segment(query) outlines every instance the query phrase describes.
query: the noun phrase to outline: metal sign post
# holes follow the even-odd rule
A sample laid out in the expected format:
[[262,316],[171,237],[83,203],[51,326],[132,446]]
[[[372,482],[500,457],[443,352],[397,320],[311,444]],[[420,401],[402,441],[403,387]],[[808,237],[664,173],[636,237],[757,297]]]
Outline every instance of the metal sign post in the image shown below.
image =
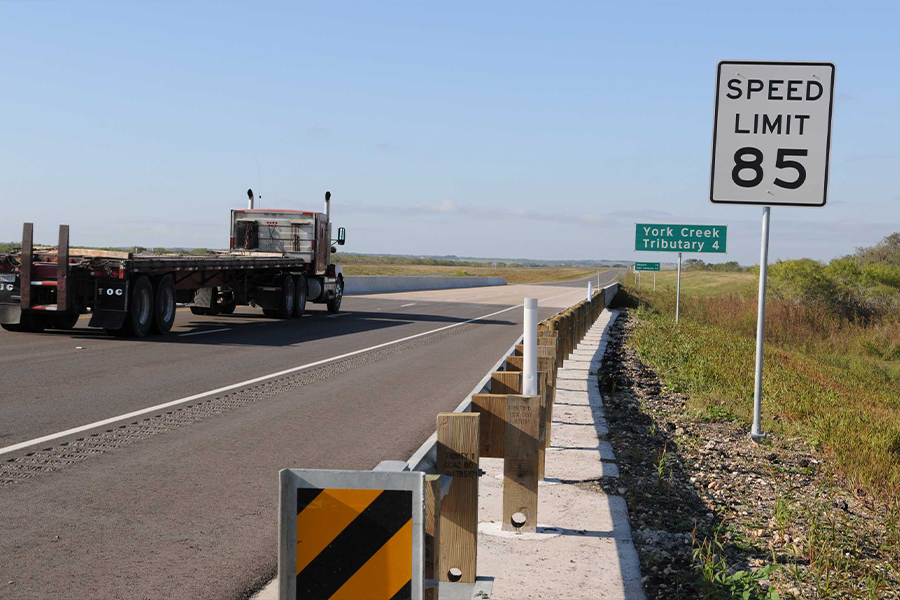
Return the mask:
[[757,442],[764,438],[761,428],[762,374],[763,364],[765,307],[767,280],[767,261],[769,234],[770,207],[764,207],[762,219],[762,235],[760,261],[760,270],[758,308],[758,318],[756,338],[755,378],[754,399],[754,411],[753,422],[750,437]]
[[680,300],[681,278],[682,253],[678,252],[677,280],[676,308],[675,318],[676,326],[679,322],[680,308]]
[[754,414],[750,437],[756,443],[765,437],[761,425],[762,386],[768,243],[771,205],[824,207],[827,199],[833,107],[835,67],[831,62],[720,61],[717,68],[710,188],[710,201],[719,204],[750,204],[763,206],[754,391]]

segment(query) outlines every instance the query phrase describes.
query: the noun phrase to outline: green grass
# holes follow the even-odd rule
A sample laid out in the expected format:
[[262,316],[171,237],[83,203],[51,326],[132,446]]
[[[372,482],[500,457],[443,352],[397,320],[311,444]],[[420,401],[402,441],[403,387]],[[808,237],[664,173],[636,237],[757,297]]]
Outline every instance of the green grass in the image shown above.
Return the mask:
[[[820,598],[881,598],[897,584],[900,559],[900,363],[893,349],[900,334],[900,317],[862,324],[847,321],[817,307],[793,305],[771,297],[768,301],[763,387],[763,428],[774,445],[799,436],[821,451],[825,473],[837,476],[823,481],[813,499],[796,500],[791,484],[792,469],[773,467],[776,495],[769,523],[741,523],[746,531],[768,527],[794,536],[794,544],[781,548],[783,568],[778,577]],[[728,293],[735,280],[732,273],[701,273],[696,286],[687,288],[682,299],[681,324],[674,325],[674,293],[669,290],[635,292],[637,307],[633,311],[638,323],[629,340],[642,359],[659,373],[666,388],[688,395],[687,415],[705,421],[734,421],[748,428],[752,420],[756,306],[752,273],[749,288],[740,293]],[[696,556],[706,598],[763,597],[753,576],[745,574],[733,578],[722,560],[717,536],[695,542]],[[876,523],[857,522],[850,513],[831,508],[835,494],[869,498],[881,517]],[[811,475],[813,467],[801,470]]]
[[[856,485],[878,496],[889,497],[900,492],[900,361],[894,359],[893,347],[900,332],[900,321],[881,322],[864,326],[843,321],[813,308],[796,307],[771,298],[768,302],[763,388],[763,430],[781,435],[801,436],[832,458],[836,470]],[[641,323],[630,340],[641,357],[658,371],[667,387],[690,396],[688,409],[701,419],[752,422],[756,305],[753,274],[689,272],[683,291],[680,327],[674,324],[674,293],[667,289],[637,291],[630,285],[642,306],[635,312]],[[735,284],[745,285],[742,294],[726,293]]]
[[[689,295],[710,296],[748,291],[753,289],[757,280],[753,273],[745,272],[718,272],[696,271],[682,271],[682,294]],[[670,290],[675,290],[677,285],[677,272],[673,270],[656,272],[657,291]],[[641,281],[640,291],[652,291],[654,276],[653,272],[643,272],[640,277]],[[628,273],[626,283],[631,288],[637,289],[634,273]]]

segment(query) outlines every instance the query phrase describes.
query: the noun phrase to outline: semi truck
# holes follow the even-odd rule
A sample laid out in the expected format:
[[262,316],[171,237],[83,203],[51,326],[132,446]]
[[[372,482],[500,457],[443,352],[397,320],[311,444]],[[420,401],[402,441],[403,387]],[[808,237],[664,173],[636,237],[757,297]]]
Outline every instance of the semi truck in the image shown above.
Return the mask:
[[260,308],[268,318],[287,319],[302,316],[308,302],[326,304],[328,312],[339,312],[345,285],[341,267],[331,262],[331,254],[347,240],[342,226],[333,240],[330,219],[331,192],[325,192],[324,212],[254,208],[253,189],[247,191],[248,209],[231,210],[229,249],[201,255],[160,252],[133,252],[69,247],[69,225],[60,225],[57,246],[35,246],[33,223],[24,223],[21,247],[0,255],[0,327],[14,332],[40,332],[46,329],[73,329],[83,315],[89,315],[89,327],[101,328],[111,335],[141,338],[149,334],[167,334],[174,324],[177,304],[187,305],[197,315],[231,315],[239,304]]

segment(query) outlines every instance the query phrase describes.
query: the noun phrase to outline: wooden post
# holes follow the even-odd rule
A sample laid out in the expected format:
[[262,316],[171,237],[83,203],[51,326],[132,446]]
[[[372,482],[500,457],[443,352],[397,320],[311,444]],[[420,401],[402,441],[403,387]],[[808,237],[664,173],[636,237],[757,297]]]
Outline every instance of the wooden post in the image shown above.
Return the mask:
[[546,423],[548,408],[548,389],[549,373],[542,371],[538,371],[538,396],[539,400],[538,421],[539,421],[537,438],[539,443],[538,458],[538,479],[543,481],[545,473],[545,458],[548,432],[546,427]]
[[493,394],[520,394],[522,391],[522,383],[523,373],[512,371],[496,371],[492,373],[490,384],[490,392]]
[[[441,476],[436,474],[427,474],[425,478],[425,521],[424,525],[425,537],[425,558],[424,579],[436,580],[440,571],[440,498]],[[425,589],[425,600],[439,600],[438,588]]]
[[538,461],[540,450],[539,436],[540,418],[540,398],[536,396],[526,396],[510,395],[507,400],[506,449],[507,456],[504,461],[503,512],[502,530],[510,531],[535,532],[537,524],[538,492]]
[[508,356],[506,360],[506,371],[523,371],[524,365],[524,356],[518,355],[520,356]]
[[[440,531],[439,580],[466,583],[474,583],[476,579],[478,508],[479,413],[439,413],[437,417],[437,453],[436,470],[438,474],[449,476],[453,478],[449,493],[441,502],[440,513]],[[455,568],[461,570],[461,578],[450,579],[450,571]]]
[[[556,378],[555,358],[552,356],[542,356],[539,352],[538,359],[538,371],[546,373],[545,387],[546,391],[546,398],[544,414],[544,427],[545,431],[543,448],[550,448],[552,425],[552,415],[555,398]],[[543,479],[543,469],[541,473]],[[553,352],[555,355],[555,348]]]
[[504,442],[506,427],[506,410],[507,394],[473,394],[472,399],[472,412],[480,414],[479,432],[479,456],[486,458],[504,458],[505,448]]

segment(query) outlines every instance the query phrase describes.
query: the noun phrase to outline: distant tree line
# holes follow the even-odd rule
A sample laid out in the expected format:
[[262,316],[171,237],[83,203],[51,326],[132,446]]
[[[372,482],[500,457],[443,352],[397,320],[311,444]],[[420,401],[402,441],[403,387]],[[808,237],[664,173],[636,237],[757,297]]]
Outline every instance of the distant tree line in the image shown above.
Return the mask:
[[807,259],[779,261],[769,267],[768,283],[770,292],[773,296],[794,304],[813,304],[827,307],[841,316],[850,320],[867,322],[875,318],[900,312],[900,233],[892,233],[873,246],[856,248],[855,253],[832,260],[828,263]]
[[[333,257],[333,261],[337,264],[380,264],[403,265],[414,265],[468,267],[527,268],[547,268],[552,266],[546,263],[532,262],[482,261],[464,260],[451,256],[439,258],[380,255],[372,255],[341,253],[336,253]],[[564,268],[572,266],[567,263],[551,265],[555,267]]]
[[683,267],[688,270],[710,271],[721,272],[742,272],[747,270],[747,268],[740,266],[737,261],[729,261],[722,263],[705,263],[704,260],[691,258],[684,261]]

